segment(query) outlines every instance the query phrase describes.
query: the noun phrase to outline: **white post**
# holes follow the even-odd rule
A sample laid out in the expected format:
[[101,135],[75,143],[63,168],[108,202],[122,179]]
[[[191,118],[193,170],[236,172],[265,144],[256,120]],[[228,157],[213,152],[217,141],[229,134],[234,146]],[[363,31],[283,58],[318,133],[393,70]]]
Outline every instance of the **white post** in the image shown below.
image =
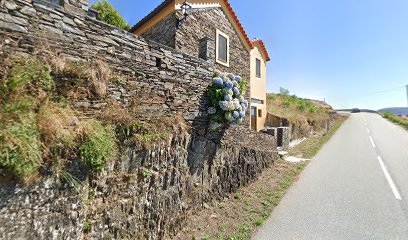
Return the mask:
[[408,85],[406,85],[406,89],[407,97],[407,108],[408,106]]

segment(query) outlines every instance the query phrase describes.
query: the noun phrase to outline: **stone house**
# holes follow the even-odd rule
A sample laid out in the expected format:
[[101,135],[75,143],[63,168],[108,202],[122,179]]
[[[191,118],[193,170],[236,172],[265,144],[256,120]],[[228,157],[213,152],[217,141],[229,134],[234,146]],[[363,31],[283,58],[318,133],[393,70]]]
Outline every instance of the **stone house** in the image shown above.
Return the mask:
[[[229,72],[240,75],[250,82],[248,86],[248,98],[255,98],[251,103],[251,111],[254,113],[250,120],[251,129],[258,131],[263,128],[266,115],[266,62],[269,61],[269,56],[262,41],[256,39],[251,41],[230,4],[227,0],[189,0],[187,3],[182,0],[165,0],[149,14],[132,27],[131,32],[144,38],[170,47],[185,53],[205,60],[211,62],[214,66],[215,70],[222,72]],[[191,7],[187,16],[183,15],[182,7],[186,4]]]

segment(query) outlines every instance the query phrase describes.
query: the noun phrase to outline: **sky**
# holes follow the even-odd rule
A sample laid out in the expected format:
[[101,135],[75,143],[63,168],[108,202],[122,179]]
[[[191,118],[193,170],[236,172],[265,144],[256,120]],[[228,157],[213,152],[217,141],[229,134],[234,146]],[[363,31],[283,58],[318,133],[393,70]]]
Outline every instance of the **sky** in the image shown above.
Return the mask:
[[[289,89],[291,94],[295,94],[300,97],[325,100],[335,108],[350,108],[357,107],[361,108],[378,109],[386,107],[407,107],[407,99],[405,87],[408,83],[408,0],[402,0],[244,0],[229,0],[250,38],[259,38],[263,40],[268,50],[271,60],[267,65],[267,92],[279,92],[280,87]],[[136,23],[161,3],[161,0],[134,0],[130,1],[116,0],[109,0],[131,26]]]

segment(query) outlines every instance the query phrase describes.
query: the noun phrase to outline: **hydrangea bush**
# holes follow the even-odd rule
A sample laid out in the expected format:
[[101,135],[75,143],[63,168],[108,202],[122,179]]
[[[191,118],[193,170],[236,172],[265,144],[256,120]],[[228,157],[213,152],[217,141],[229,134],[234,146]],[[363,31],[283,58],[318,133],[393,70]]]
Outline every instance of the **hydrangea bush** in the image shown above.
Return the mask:
[[212,120],[218,123],[231,125],[238,124],[242,123],[245,118],[246,111],[248,107],[248,102],[245,98],[246,86],[247,81],[239,76],[235,76],[234,74],[224,74],[214,73],[213,81],[207,92],[207,95],[211,102],[211,105],[208,109],[208,113],[212,116]]

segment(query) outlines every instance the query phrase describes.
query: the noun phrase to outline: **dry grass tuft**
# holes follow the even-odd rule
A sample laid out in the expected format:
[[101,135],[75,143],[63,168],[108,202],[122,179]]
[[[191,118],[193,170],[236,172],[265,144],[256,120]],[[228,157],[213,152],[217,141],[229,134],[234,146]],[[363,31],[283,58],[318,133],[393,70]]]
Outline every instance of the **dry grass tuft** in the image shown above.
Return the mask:
[[168,132],[174,134],[180,134],[188,130],[190,128],[189,127],[185,120],[181,115],[178,114],[170,116],[162,117],[159,119],[152,120],[147,123],[146,122],[146,127],[149,131],[149,133],[153,133]]
[[134,122],[135,118],[133,113],[126,109],[119,103],[115,101],[111,101],[101,113],[100,118],[100,120],[116,124],[130,124]]
[[70,145],[72,145],[77,135],[76,128],[79,123],[79,121],[72,110],[68,108],[63,108],[59,106],[55,103],[47,101],[40,108],[38,114],[38,121],[37,125],[41,135],[46,151],[52,144],[59,143],[64,143]]
[[106,96],[107,92],[107,86],[110,81],[112,77],[112,71],[108,64],[99,60],[92,64],[92,65],[86,72],[89,80],[92,85],[92,89],[91,89],[93,93],[100,97],[102,97]]

